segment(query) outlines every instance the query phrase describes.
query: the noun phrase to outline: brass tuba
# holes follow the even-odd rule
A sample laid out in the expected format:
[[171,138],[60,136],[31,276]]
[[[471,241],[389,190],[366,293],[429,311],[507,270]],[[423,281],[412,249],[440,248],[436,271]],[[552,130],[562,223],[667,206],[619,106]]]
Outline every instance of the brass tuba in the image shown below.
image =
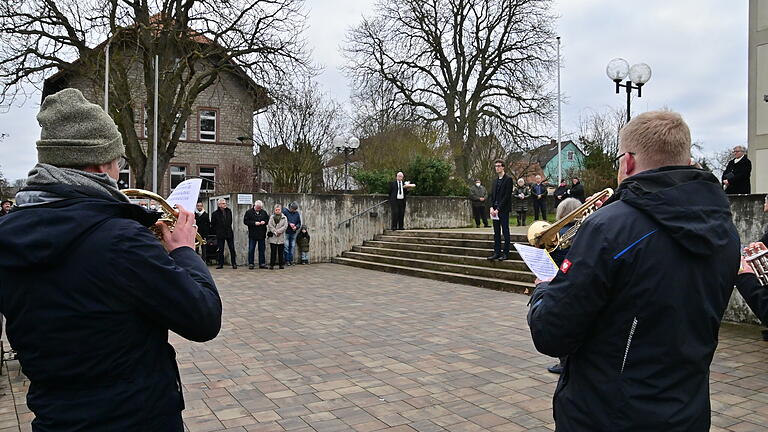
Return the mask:
[[[556,249],[564,249],[569,247],[581,224],[587,216],[597,210],[596,202],[606,199],[613,195],[613,189],[606,188],[588,200],[579,207],[561,219],[552,224],[545,221],[536,221],[529,227],[527,235],[530,244],[535,247],[539,248],[543,248],[550,252]],[[576,224],[561,236],[559,233],[561,229],[575,220]]]
[[[132,199],[148,199],[157,201],[161,207],[162,216],[158,220],[164,223],[173,231],[175,224],[178,219],[179,211],[175,209],[164,199],[160,196],[150,191],[139,189],[124,189],[120,191],[128,197]],[[162,233],[158,227],[153,225],[149,227],[149,228],[159,240],[162,240]],[[195,247],[203,246],[206,242],[199,233],[196,232]]]
[[745,249],[746,260],[751,266],[761,285],[764,286],[768,286],[768,249],[763,249],[755,247]]

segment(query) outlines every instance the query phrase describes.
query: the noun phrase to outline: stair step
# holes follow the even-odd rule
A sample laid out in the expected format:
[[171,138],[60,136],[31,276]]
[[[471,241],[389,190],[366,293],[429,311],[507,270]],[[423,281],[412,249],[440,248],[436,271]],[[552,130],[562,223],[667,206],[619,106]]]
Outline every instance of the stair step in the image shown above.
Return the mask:
[[484,277],[514,281],[533,282],[535,278],[530,272],[516,270],[497,268],[491,268],[424,260],[412,259],[400,257],[383,255],[377,255],[359,252],[353,252],[347,251],[341,255],[346,258],[351,258],[363,261],[375,262],[404,267],[412,267],[429,270],[473,276]]
[[468,265],[487,268],[527,271],[529,270],[522,260],[488,261],[485,257],[490,254],[488,252],[483,256],[471,256],[417,251],[406,249],[395,249],[365,246],[353,246],[353,251],[377,255],[383,255],[414,259]]
[[532,291],[534,287],[533,283],[467,275],[426,269],[395,265],[343,257],[337,257],[333,259],[335,263],[349,265],[369,269],[420,277],[436,280],[481,287],[511,292],[522,293],[528,290]]
[[[449,239],[472,240],[480,240],[493,241],[493,232],[467,232],[451,230],[399,230],[397,231],[385,230],[384,235],[392,236],[413,237],[445,238]],[[511,236],[514,242],[522,242],[527,241],[527,236],[523,234],[513,234]]]
[[443,238],[431,237],[412,237],[388,235],[374,235],[374,240],[393,242],[425,244],[443,246],[463,247],[472,248],[484,248],[489,249],[493,248],[494,242],[491,240],[470,240]]
[[[413,243],[406,243],[374,240],[372,241],[365,241],[362,245],[367,246],[403,250],[407,250],[464,256],[487,257],[493,254],[493,246],[486,248],[473,248],[450,246],[444,246],[427,244]],[[520,260],[519,254],[513,248],[510,252],[510,258],[514,260]]]

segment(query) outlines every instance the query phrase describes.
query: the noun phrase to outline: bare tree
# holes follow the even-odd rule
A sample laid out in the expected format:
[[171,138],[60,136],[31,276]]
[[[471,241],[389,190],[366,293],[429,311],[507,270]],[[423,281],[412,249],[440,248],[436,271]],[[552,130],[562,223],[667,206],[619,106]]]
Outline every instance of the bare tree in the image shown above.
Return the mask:
[[344,112],[340,105],[324,94],[314,81],[306,80],[283,88],[276,102],[257,120],[255,140],[260,143],[258,156],[263,168],[274,178],[274,190],[282,192],[312,192],[322,187],[322,175],[323,163],[331,148],[333,139],[342,133],[344,126]]
[[105,47],[110,49],[109,111],[119,127],[138,187],[145,187],[152,179],[152,145],[143,147],[135,129],[141,117],[135,110],[147,106],[147,142],[153,142],[155,55],[159,56],[158,171],[163,173],[174,154],[195,100],[205,90],[217,84],[226,75],[235,75],[251,80],[254,93],[265,92],[256,82],[269,85],[308,66],[301,34],[305,24],[300,0],[6,0],[0,4],[0,104],[28,96],[27,89],[31,86],[40,89],[46,76],[57,70],[89,79],[95,89],[104,83]]
[[379,0],[376,17],[366,19],[349,33],[345,50],[348,61],[347,70],[357,88],[374,86],[381,81],[393,88],[395,106],[412,108],[417,116],[427,122],[437,123],[445,129],[458,177],[466,179],[471,169],[471,153],[478,138],[478,123],[484,119],[494,119],[509,136],[531,136],[536,123],[551,114],[552,94],[546,89],[553,62],[553,18],[549,11],[551,0]]
[[626,108],[608,108],[602,111],[588,111],[581,114],[579,126],[579,141],[583,143],[592,143],[601,149],[610,159],[618,155],[619,143],[619,134],[621,130],[626,124]]
[[220,190],[238,192],[249,192],[253,191],[253,170],[251,166],[246,166],[235,159],[225,160],[221,165],[221,173],[217,180],[217,186]]

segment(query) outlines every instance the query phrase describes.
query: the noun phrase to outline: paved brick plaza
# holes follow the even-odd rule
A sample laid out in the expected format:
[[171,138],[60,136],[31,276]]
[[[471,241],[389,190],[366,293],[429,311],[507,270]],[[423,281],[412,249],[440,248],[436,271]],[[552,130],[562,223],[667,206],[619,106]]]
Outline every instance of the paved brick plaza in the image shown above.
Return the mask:
[[[551,413],[551,396],[557,377],[544,370],[553,360],[534,351],[525,320],[526,296],[326,264],[276,271],[237,269],[213,270],[224,301],[224,324],[220,336],[210,343],[198,344],[171,338],[178,352],[187,408],[183,415],[189,431],[445,431],[547,431],[554,428]],[[712,370],[713,431],[768,431],[768,343],[759,341],[759,328],[728,325],[721,332],[721,341]],[[0,432],[30,430],[31,415],[24,405],[25,380],[19,375],[17,362],[10,362],[11,388],[6,375],[0,381]]]

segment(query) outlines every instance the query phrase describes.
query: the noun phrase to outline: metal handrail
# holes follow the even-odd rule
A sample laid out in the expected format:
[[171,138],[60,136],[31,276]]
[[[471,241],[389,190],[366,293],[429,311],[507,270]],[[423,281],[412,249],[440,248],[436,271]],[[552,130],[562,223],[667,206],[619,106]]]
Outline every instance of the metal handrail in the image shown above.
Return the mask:
[[337,228],[343,225],[347,225],[348,226],[351,221],[357,218],[378,207],[384,204],[389,202],[389,200],[388,199],[372,206],[357,214],[341,222],[337,225]]

